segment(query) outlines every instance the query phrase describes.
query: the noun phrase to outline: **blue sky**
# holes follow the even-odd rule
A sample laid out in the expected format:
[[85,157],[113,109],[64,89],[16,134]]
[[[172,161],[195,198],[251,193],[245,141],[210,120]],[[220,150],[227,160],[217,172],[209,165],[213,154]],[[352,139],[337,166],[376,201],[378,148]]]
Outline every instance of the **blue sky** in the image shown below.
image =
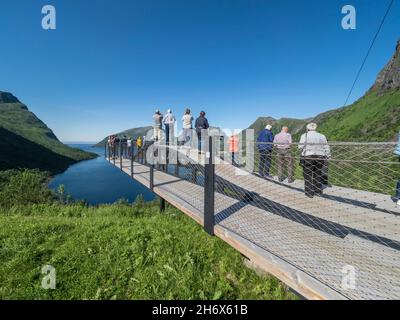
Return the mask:
[[[245,128],[259,116],[288,117],[308,117],[329,109],[342,106],[359,67],[390,0],[325,0],[189,0],[95,0],[29,0],[2,0],[0,6],[0,90],[12,92],[53,129],[62,141],[96,141],[108,134],[129,128],[151,124],[151,117],[156,107],[164,110],[171,107],[180,118],[184,108],[188,105],[196,114],[204,108],[212,125],[228,128]],[[394,52],[396,42],[400,37],[400,1],[396,0],[349,102],[356,100],[372,85],[377,74]],[[57,10],[57,30],[46,31],[41,28],[41,7],[46,4],[54,5]],[[357,30],[343,30],[341,26],[341,8],[347,4],[355,5],[357,12]]]

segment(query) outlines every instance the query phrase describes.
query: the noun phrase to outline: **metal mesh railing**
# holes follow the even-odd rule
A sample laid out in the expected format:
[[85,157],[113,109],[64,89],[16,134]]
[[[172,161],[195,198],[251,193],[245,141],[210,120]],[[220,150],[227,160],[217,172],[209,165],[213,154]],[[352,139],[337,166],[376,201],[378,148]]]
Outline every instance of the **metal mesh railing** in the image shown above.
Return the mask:
[[[304,146],[297,143],[282,145],[248,143],[242,152],[232,153],[226,150],[226,143],[218,138],[204,142],[202,153],[191,146],[166,146],[159,143],[154,144],[151,159],[142,160],[155,170],[153,179],[158,180],[157,172],[176,177],[185,182],[179,186],[170,185],[170,189],[204,214],[204,222],[208,231],[212,233],[211,225],[219,225],[282,259],[343,295],[352,299],[379,299],[400,298],[400,207],[396,203],[399,192],[400,166],[399,157],[393,155],[394,143],[330,143],[326,145],[308,145],[310,152],[305,152]],[[163,182],[153,181],[154,185]]]
[[[216,167],[218,190],[239,200],[235,205],[225,210],[217,222],[222,224],[270,251],[350,298],[381,298],[400,297],[400,272],[400,208],[395,202],[396,186],[400,177],[400,163],[398,158],[393,155],[395,145],[391,143],[337,143],[309,146],[313,150],[318,150],[318,154],[305,156],[298,144],[280,145],[253,143],[246,151],[245,155],[233,154],[224,151],[222,158],[234,165],[221,165]],[[354,270],[355,283],[354,288],[347,288],[342,282],[344,269]]]

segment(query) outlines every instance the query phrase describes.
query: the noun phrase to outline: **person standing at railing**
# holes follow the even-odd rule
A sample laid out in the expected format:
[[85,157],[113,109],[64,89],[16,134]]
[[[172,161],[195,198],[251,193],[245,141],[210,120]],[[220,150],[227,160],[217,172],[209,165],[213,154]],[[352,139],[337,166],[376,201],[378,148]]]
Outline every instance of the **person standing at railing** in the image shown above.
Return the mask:
[[128,158],[130,159],[132,156],[132,141],[131,137],[129,137],[127,138],[127,142]]
[[121,141],[122,145],[122,157],[124,158],[128,158],[127,141],[127,137],[128,136],[124,135]]
[[330,148],[326,138],[323,134],[316,132],[317,124],[313,123],[307,124],[307,133],[303,134],[301,137],[298,148],[302,151],[300,164],[302,165],[305,184],[305,195],[311,198],[315,195],[322,194],[323,190],[323,167],[325,162],[330,156]]
[[237,164],[235,160],[235,154],[239,152],[239,140],[237,135],[231,135],[228,140],[229,151],[231,154],[231,158],[232,164],[236,166]]
[[118,135],[116,135],[114,139],[114,156],[115,158],[119,158],[120,154],[120,139]]
[[108,138],[106,144],[107,142],[108,153],[108,157],[111,159],[113,157],[112,152],[112,136],[111,134]]
[[274,136],[272,132],[272,126],[268,124],[260,133],[257,140],[257,145],[260,156],[259,163],[259,176],[267,178],[273,178],[270,174],[270,170],[272,158]]
[[[400,206],[400,176],[399,179],[397,183],[395,195],[394,200],[398,203],[396,204]],[[399,156],[399,162],[400,160],[400,133],[399,131],[398,141],[395,149],[394,152],[395,155]]]
[[193,127],[193,125],[192,124],[194,119],[189,108],[188,107],[185,111],[185,113],[182,118],[183,128],[183,132],[184,144],[188,143],[191,139],[191,135]]
[[137,148],[140,149],[142,146],[142,138],[143,137],[139,136],[136,141]]
[[117,145],[117,135],[112,135],[111,138],[111,149],[112,159],[115,159],[116,158],[117,150],[116,151]]
[[173,142],[174,137],[173,136],[174,126],[176,121],[175,117],[172,113],[172,109],[168,109],[167,113],[165,114],[163,118],[163,122],[165,126],[166,141],[166,145],[169,145],[171,139]]
[[202,139],[206,139],[206,137],[202,136],[204,131],[209,129],[209,125],[208,120],[205,116],[207,114],[203,111],[201,111],[200,114],[200,116],[196,119],[195,124],[196,131],[198,139],[198,150],[199,154],[201,153],[202,149]]
[[159,141],[161,140],[161,136],[162,124],[163,117],[160,111],[158,110],[156,110],[154,116],[153,114],[154,125],[153,130],[154,128],[154,139],[155,141]]
[[293,158],[291,152],[292,137],[290,133],[288,133],[289,130],[287,126],[283,126],[280,133],[275,136],[273,143],[277,150],[277,164],[278,178],[280,182],[284,181],[285,177],[284,176],[284,171],[286,167],[288,177],[288,183],[294,183],[293,174]]

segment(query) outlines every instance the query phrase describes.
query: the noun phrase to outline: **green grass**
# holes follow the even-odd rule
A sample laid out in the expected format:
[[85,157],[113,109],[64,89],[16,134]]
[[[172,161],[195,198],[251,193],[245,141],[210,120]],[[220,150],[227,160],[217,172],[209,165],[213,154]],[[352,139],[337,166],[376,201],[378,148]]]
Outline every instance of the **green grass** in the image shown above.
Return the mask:
[[9,208],[16,205],[44,204],[53,202],[56,198],[54,194],[49,190],[46,184],[48,179],[48,173],[37,170],[10,170],[6,171],[0,171],[0,207]]
[[[156,202],[145,202],[140,197],[132,206],[121,201],[115,204],[91,207],[81,203],[64,204],[64,195],[52,194],[45,185],[47,175],[39,171],[24,170],[0,172],[0,286],[0,299],[297,299],[281,282],[271,276],[261,277],[243,265],[243,256],[221,240],[206,234],[198,224],[175,208],[168,206],[164,213],[160,213]],[[43,275],[41,271],[44,265],[52,265],[56,270],[56,290],[46,290],[41,287]]]
[[[271,277],[261,278],[243,265],[243,257],[218,238],[208,236],[199,225],[175,209],[169,208],[162,214],[157,212],[157,206],[153,203],[135,205],[112,205],[95,208],[78,205],[32,205],[0,210],[0,224],[8,227],[0,229],[0,299],[291,299],[295,298],[279,281]],[[49,264],[56,268],[57,281],[56,290],[45,290],[41,288],[41,267]]]

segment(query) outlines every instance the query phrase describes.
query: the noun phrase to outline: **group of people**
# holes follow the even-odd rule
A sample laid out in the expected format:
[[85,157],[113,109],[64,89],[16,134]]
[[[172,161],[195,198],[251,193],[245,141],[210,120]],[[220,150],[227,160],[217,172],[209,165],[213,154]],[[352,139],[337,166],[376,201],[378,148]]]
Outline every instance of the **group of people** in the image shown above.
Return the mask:
[[[329,186],[328,177],[328,160],[331,155],[331,151],[326,136],[317,131],[317,124],[310,122],[307,126],[307,132],[302,135],[297,148],[301,151],[300,164],[303,169],[305,195],[310,198],[322,194],[324,189]],[[287,126],[282,127],[281,132],[275,136],[272,132],[272,125],[267,125],[265,129],[260,133],[257,140],[257,144],[260,157],[259,166],[259,175],[266,178],[272,178],[270,173],[273,151],[276,150],[277,168],[277,174],[280,182],[284,181],[284,170],[286,169],[289,184],[293,182],[294,159],[291,148],[292,144],[292,138]],[[393,199],[400,206],[400,176]],[[400,162],[400,134],[399,132],[398,142],[393,153],[398,156]]]
[[145,141],[145,137],[140,136],[134,139],[126,135],[120,137],[115,134],[108,136],[107,144],[109,151],[110,158],[113,159],[119,157],[120,154],[122,158],[128,159],[132,157],[133,148],[136,144],[137,149],[139,149],[143,146]]
[[[317,124],[313,123],[307,125],[307,132],[302,135],[298,144],[298,148],[301,153],[300,164],[303,169],[305,195],[311,198],[324,192],[322,190],[329,186],[328,179],[328,160],[330,157],[330,148],[325,136],[317,131]],[[272,131],[272,126],[268,124],[259,134],[257,140],[257,146],[259,153],[259,164],[258,173],[261,177],[268,178],[272,178],[270,172],[274,150],[276,152],[277,166],[277,173],[279,182],[283,182],[287,178],[289,183],[294,183],[294,158],[292,155],[292,137],[287,126],[283,126],[280,133],[274,135]],[[193,126],[194,117],[188,107],[181,118],[183,131],[181,142],[185,144],[192,141],[192,133],[195,131],[197,135],[199,153],[202,152],[202,142],[205,138],[209,125],[205,112],[201,111]],[[170,108],[163,116],[160,111],[156,110],[153,116],[154,141],[161,141],[163,138],[162,132],[164,127],[165,133],[165,142],[168,146],[174,139],[174,131],[176,123],[176,119]],[[139,150],[145,143],[145,137],[139,137],[135,140],[128,136],[119,137],[116,135],[111,135],[108,140],[108,144],[110,152],[110,157],[115,158],[120,151],[123,158],[131,158],[132,146],[135,144]],[[228,138],[229,151],[232,155],[232,164],[236,166],[235,155],[239,150],[239,143],[237,135],[233,135]],[[393,199],[400,206],[400,178],[397,183],[395,195]],[[400,160],[400,132],[399,139],[393,154],[398,155]]]
[[[182,141],[184,144],[190,142],[192,139],[192,133],[194,128],[197,134],[198,142],[198,149],[200,153],[202,149],[202,139],[205,139],[203,132],[209,128],[209,124],[204,111],[201,111],[195,122],[193,127],[194,116],[193,118],[190,108],[186,108],[181,120],[182,122],[183,133],[183,137]],[[161,141],[163,138],[162,134],[162,130],[164,127],[165,135],[165,141],[166,145],[169,145],[171,141],[174,141],[174,131],[176,123],[176,119],[171,109],[168,109],[166,113],[163,116],[160,111],[156,110],[153,116],[154,140],[157,141]]]
[[[305,192],[306,196],[311,197],[323,193],[323,189],[328,185],[328,167],[327,160],[330,156],[330,149],[325,136],[317,131],[317,124],[311,123],[307,125],[307,132],[301,136],[298,146],[301,152],[301,157],[300,164],[303,169],[303,175],[305,183]],[[275,136],[272,132],[272,126],[268,125],[260,133],[257,140],[257,145],[260,157],[259,160],[259,175],[266,178],[272,178],[270,173],[273,151],[276,150],[277,166],[277,172],[280,183],[285,180],[284,171],[286,169],[289,183],[293,183],[294,179],[293,174],[294,165],[291,147],[292,147],[292,137],[287,126],[282,127],[281,132]]]

